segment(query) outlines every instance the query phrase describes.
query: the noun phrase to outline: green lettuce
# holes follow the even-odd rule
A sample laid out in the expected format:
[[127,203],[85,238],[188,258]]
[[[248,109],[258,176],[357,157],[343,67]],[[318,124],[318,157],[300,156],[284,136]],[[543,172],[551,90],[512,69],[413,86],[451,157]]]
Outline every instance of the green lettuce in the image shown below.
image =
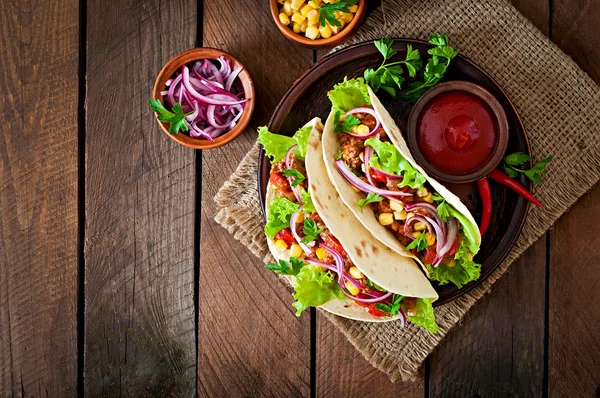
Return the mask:
[[297,144],[298,148],[294,150],[294,154],[301,159],[305,159],[310,134],[312,131],[312,126],[306,126],[299,129],[292,137],[271,133],[265,125],[258,128],[258,142],[262,144],[266,153],[272,160],[272,162],[277,162],[285,158],[286,154],[290,147]]
[[269,239],[274,239],[275,235],[281,230],[289,227],[290,225],[291,214],[299,210],[299,204],[282,197],[276,197],[269,205],[269,209],[267,217],[267,223],[264,229],[265,233]]
[[410,164],[391,143],[382,141],[378,138],[370,138],[365,141],[365,144],[374,148],[376,154],[371,157],[370,165],[389,173],[404,177],[398,186],[401,187],[408,186],[414,189],[418,189],[422,187],[426,181],[425,177]]
[[479,231],[478,227],[471,222],[461,213],[455,209],[451,206],[449,206],[449,210],[450,214],[458,220],[462,227],[462,233],[464,234],[464,238],[462,242],[461,247],[465,246],[473,255],[479,253],[479,245],[478,243]]
[[481,265],[469,259],[471,252],[468,244],[465,239],[462,239],[460,246],[454,257],[456,264],[454,267],[449,267],[444,263],[435,268],[428,264],[426,266],[429,272],[431,280],[438,281],[441,286],[449,283],[453,283],[459,288],[472,281],[479,279],[481,271]]
[[314,205],[310,192],[301,187],[300,188],[300,194],[301,198],[304,203],[303,208],[303,212],[306,213],[312,213],[317,212],[317,211]]
[[434,312],[432,304],[433,299],[426,299],[418,298],[416,301],[416,316],[407,316],[408,320],[413,323],[426,329],[431,333],[437,333],[438,329],[435,319]]
[[303,311],[312,306],[318,306],[323,304],[334,298],[344,298],[345,296],[341,291],[337,282],[328,271],[323,271],[320,267],[304,266],[296,276],[294,284],[295,292],[293,296],[296,301],[292,304],[297,310],[296,315],[300,316]]
[[369,95],[367,87],[368,87],[363,78],[349,79],[345,78],[343,82],[336,84],[328,93],[329,98],[335,111],[340,110],[344,112],[348,111],[354,108],[366,105],[371,105],[371,101]]

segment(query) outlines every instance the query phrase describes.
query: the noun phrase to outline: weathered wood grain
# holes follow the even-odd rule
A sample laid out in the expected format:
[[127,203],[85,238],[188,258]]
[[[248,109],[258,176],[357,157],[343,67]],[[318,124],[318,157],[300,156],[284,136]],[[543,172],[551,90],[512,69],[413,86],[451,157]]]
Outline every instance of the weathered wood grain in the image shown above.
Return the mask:
[[161,132],[147,104],[155,78],[164,63],[177,53],[194,46],[196,31],[196,0],[146,1],[125,0],[116,2],[99,0],[89,0],[87,6],[87,93],[85,194],[86,206],[85,242],[85,394],[92,396],[193,396],[196,391],[196,368],[194,292],[194,240],[195,152],[176,144]]
[[[265,269],[262,261],[254,257],[224,229],[213,220],[216,211],[213,196],[235,170],[239,162],[256,141],[256,134],[250,130],[223,148],[202,152],[202,197],[198,352],[198,392],[200,396],[310,396],[310,316],[308,312],[299,319],[295,318],[290,291],[275,274]],[[253,127],[266,124],[277,103],[287,88],[312,62],[312,51],[296,47],[281,35],[271,20],[268,2],[249,2],[206,0],[204,4],[203,45],[220,48],[231,53],[247,67],[254,81],[258,99],[252,123]],[[232,28],[231,21],[240,21],[236,28]]]
[[55,0],[40,2],[26,0],[17,2],[2,0],[0,6],[0,120],[2,127],[0,134],[0,397],[61,396],[74,396],[77,389],[77,287],[78,280],[77,153],[78,138],[77,107],[78,102],[79,2],[75,0]]
[[[572,396],[600,396],[600,300],[597,293],[600,289],[600,242],[596,220],[600,217],[600,186],[597,185],[593,190],[582,198],[573,209],[558,221],[551,235],[550,265],[549,320],[549,395],[553,397]],[[552,29],[552,39],[583,68],[600,85],[600,40],[596,32],[600,18],[600,9],[596,1],[557,0],[553,2]]]

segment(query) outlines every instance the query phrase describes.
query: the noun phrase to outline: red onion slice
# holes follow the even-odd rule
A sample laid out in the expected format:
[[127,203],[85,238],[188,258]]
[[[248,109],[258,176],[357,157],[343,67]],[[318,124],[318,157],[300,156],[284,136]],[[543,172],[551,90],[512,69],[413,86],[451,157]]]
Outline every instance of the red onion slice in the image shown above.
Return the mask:
[[370,146],[365,146],[365,149],[363,155],[363,161],[365,174],[368,181],[372,186],[376,186],[371,176],[370,169],[370,160],[374,152],[374,148]]
[[[305,260],[310,263],[314,265],[317,265],[322,266],[336,273],[337,275],[338,271],[338,270],[337,266],[334,267],[333,265],[313,258],[311,257],[306,257]],[[357,281],[348,274],[345,272],[343,272],[343,277],[352,283],[356,288],[361,289],[364,287]]]
[[360,139],[367,139],[376,136],[379,131],[381,124],[379,119],[373,108],[365,107],[359,107],[350,110],[343,115],[347,117],[349,115],[359,113],[366,113],[374,117],[376,121],[376,125],[370,133],[366,135],[361,135],[349,133],[345,133],[352,137]]
[[214,94],[205,96],[201,94],[193,88],[189,80],[189,69],[185,64],[182,68],[183,84],[187,91],[189,95],[197,101],[205,104],[216,105],[233,105],[242,103],[248,100],[232,101],[227,101],[213,98],[219,94]]
[[301,238],[298,234],[296,229],[297,223],[298,212],[294,212],[291,216],[290,221],[290,228],[293,236],[296,240],[305,253],[307,255],[308,255],[312,254],[312,250],[304,243],[301,242]]
[[242,70],[242,67],[240,67],[236,69],[228,76],[224,86],[225,90],[230,91],[233,84],[238,75]]
[[362,180],[352,172],[345,162],[341,158],[335,162],[337,167],[340,172],[349,183],[356,188],[363,192],[368,193],[372,192],[379,195],[383,196],[398,197],[409,197],[413,194],[400,191],[394,191],[382,189],[373,186]]

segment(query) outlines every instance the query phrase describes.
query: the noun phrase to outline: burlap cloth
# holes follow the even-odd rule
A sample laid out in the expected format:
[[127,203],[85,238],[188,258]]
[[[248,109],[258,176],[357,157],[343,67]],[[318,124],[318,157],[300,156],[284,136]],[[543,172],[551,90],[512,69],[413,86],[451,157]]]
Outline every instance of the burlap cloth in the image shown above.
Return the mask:
[[[435,310],[440,333],[433,335],[414,325],[402,329],[395,323],[375,324],[353,321],[326,314],[372,365],[388,374],[392,381],[413,379],[424,360],[473,305],[506,271],[510,264],[545,232],[574,202],[597,182],[600,176],[600,90],[594,81],[505,0],[416,1],[410,0],[384,0],[383,4],[371,14],[352,41],[357,42],[389,36],[426,39],[434,32],[448,33],[453,46],[492,75],[505,90],[516,106],[523,120],[529,137],[534,159],[539,160],[550,154],[554,156],[543,185],[534,187],[534,193],[544,204],[543,210],[531,206],[522,234],[505,262],[477,288],[458,299]],[[259,205],[256,180],[258,146],[255,146],[242,161],[237,170],[224,185],[215,198],[218,209],[215,219],[260,258],[268,256],[266,239],[262,230],[264,223]]]

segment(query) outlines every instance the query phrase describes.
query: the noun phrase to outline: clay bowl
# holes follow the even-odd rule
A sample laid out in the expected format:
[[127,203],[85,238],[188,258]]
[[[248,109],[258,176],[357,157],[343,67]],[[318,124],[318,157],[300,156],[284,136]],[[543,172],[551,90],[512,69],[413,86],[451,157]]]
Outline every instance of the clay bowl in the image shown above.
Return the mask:
[[329,38],[325,39],[321,38],[312,40],[299,33],[295,33],[289,26],[285,25],[279,20],[280,8],[281,4],[279,4],[277,0],[270,0],[270,4],[272,17],[276,25],[282,34],[291,41],[303,46],[310,48],[332,48],[342,44],[345,42],[357,31],[365,17],[367,8],[366,4],[367,0],[359,0],[358,4],[358,9],[354,17],[337,35],[333,35]]
[[180,132],[174,135],[169,133],[169,124],[156,120],[165,134],[178,143],[187,147],[195,149],[210,149],[222,146],[230,142],[239,136],[245,129],[249,123],[253,112],[255,101],[255,94],[253,82],[246,68],[235,58],[226,52],[212,48],[193,48],[177,55],[167,62],[158,75],[155,82],[153,90],[152,98],[161,100],[164,103],[160,92],[166,90],[166,81],[174,75],[185,64],[189,65],[198,60],[208,59],[217,60],[219,56],[225,56],[231,61],[233,70],[240,67],[243,68],[238,76],[244,91],[244,97],[249,99],[244,105],[244,110],[242,115],[235,126],[230,130],[215,138],[213,142],[205,139],[191,137],[185,133]]
[[[457,80],[439,84],[428,91],[420,98],[411,110],[408,119],[407,130],[408,146],[415,159],[426,171],[429,175],[436,179],[453,183],[467,183],[476,181],[486,176],[498,166],[504,156],[508,145],[509,131],[507,116],[501,104],[491,93],[479,85],[468,81]],[[419,146],[417,136],[419,118],[425,107],[435,98],[445,92],[460,91],[469,93],[481,99],[491,110],[495,117],[497,137],[495,146],[490,156],[484,164],[475,171],[465,174],[450,174],[436,168],[424,156]]]

